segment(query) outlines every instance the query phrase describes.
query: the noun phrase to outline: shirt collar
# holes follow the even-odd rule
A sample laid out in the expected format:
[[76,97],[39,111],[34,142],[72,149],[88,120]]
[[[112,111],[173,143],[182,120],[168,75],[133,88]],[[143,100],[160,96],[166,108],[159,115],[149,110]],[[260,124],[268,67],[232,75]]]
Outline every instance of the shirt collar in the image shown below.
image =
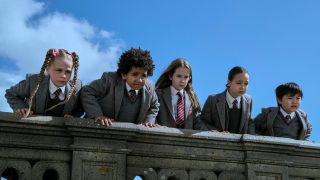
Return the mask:
[[293,112],[289,114],[288,113],[284,111],[282,107],[280,107],[280,111],[285,118],[287,115],[290,115],[291,119],[295,118],[295,112]]
[[54,93],[59,87],[61,89],[62,94],[65,94],[65,86],[60,87],[55,86],[51,80],[50,78],[49,85],[49,90],[50,94],[54,94]]
[[235,98],[231,96],[228,90],[226,92],[226,100],[228,104],[228,105],[231,109],[233,106],[234,99],[235,100],[237,100],[237,105],[238,109],[240,106],[241,96],[239,96]]
[[[128,94],[132,88],[130,86],[126,81],[126,87]],[[138,94],[139,90],[135,90],[136,94]]]
[[183,97],[184,93],[184,89],[183,89],[179,91],[177,90],[171,85],[170,88],[172,96],[173,95],[177,95],[178,92],[180,92],[180,95],[181,93]]

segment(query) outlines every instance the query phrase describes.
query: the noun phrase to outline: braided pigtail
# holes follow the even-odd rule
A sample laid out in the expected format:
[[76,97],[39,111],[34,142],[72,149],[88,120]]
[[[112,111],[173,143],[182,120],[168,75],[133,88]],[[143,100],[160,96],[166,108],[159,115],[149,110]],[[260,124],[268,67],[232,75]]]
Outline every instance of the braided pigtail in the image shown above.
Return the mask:
[[41,82],[42,82],[45,76],[44,74],[46,69],[49,65],[53,57],[52,53],[53,51],[53,49],[49,49],[47,52],[46,57],[42,66],[40,72],[38,76],[37,84],[35,88],[32,92],[30,97],[29,98],[27,102],[28,108],[27,112],[24,116],[24,117],[28,117],[30,113],[32,106],[32,101],[38,90]]
[[71,85],[70,84],[71,88],[68,92],[66,96],[65,100],[47,109],[46,111],[49,111],[55,108],[56,107],[67,103],[72,95],[73,94],[75,93],[76,84],[78,79],[78,74],[79,60],[79,56],[74,52],[71,53],[71,56],[68,51],[64,50],[63,50],[66,55],[66,56],[70,55],[72,59],[73,63],[73,67],[74,71],[73,79],[74,80],[70,81]]

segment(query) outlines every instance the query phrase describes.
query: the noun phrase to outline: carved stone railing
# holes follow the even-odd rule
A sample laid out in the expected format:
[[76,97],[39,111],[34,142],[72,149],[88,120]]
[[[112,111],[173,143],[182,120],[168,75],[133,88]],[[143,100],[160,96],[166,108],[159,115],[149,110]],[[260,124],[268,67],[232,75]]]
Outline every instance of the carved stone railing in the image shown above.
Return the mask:
[[168,179],[191,180],[292,180],[320,180],[320,143],[292,140],[284,138],[276,138],[261,136],[243,135],[201,131],[183,130],[171,128],[150,128],[129,123],[115,123],[110,127],[98,126],[93,120],[72,118],[62,118],[41,116],[25,118],[9,113],[0,113],[0,172],[3,177],[14,176],[20,180],[40,180],[44,179],[75,180],[104,180],[109,179],[118,180],[133,179],[138,176],[142,179],[149,180],[164,180]]

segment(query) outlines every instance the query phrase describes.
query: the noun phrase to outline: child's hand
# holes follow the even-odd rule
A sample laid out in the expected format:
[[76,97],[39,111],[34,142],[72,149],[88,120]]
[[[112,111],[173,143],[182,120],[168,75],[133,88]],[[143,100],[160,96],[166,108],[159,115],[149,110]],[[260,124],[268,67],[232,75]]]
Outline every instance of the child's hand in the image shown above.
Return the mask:
[[[28,108],[21,108],[17,109],[13,112],[19,115],[25,116],[27,114]],[[30,111],[29,115],[32,115],[33,113],[33,111]]]
[[146,122],[141,124],[147,127],[153,128],[154,127],[160,127],[160,125],[151,123],[150,122]]
[[99,121],[103,124],[101,125],[111,126],[113,121],[115,120],[104,116],[98,116],[94,119],[97,121]]
[[69,118],[73,118],[73,116],[69,114],[65,114],[64,117]]

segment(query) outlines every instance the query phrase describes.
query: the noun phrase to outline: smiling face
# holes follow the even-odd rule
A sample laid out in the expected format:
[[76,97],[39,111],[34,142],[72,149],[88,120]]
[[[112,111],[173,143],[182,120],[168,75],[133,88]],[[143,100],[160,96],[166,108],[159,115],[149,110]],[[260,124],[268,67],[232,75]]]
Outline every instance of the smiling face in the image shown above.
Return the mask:
[[244,95],[246,93],[249,82],[249,77],[248,73],[242,72],[244,73],[239,73],[234,76],[233,79],[228,81],[227,86],[228,86],[228,90],[231,96],[235,98],[236,97]]
[[125,74],[121,74],[122,78],[122,79],[126,80],[126,81],[131,88],[135,90],[139,90],[140,89],[145,85],[148,73],[149,72],[145,69],[140,67],[132,67],[130,71],[129,72]]
[[179,91],[185,88],[187,85],[191,77],[190,76],[190,70],[188,68],[182,67],[178,67],[174,72],[172,76],[168,78],[172,81],[172,86],[177,90]]
[[289,114],[296,111],[300,106],[301,100],[301,95],[297,94],[293,95],[289,94],[284,95],[281,99],[277,99],[278,103],[283,109],[285,112]]
[[67,84],[68,81],[70,80],[72,71],[73,63],[71,60],[69,60],[62,58],[55,58],[51,64],[47,67],[46,71],[47,71],[49,75],[51,80],[55,86],[60,87],[61,87]]

